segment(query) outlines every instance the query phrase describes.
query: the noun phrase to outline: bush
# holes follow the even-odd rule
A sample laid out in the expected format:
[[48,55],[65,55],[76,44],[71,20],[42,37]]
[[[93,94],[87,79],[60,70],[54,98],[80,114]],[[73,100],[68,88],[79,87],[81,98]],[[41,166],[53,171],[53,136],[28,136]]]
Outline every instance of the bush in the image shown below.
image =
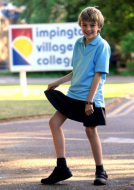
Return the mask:
[[[70,73],[72,71],[50,71],[44,72],[46,71],[42,72],[27,72],[27,77],[29,77],[33,78],[31,77],[36,78],[42,78],[57,77],[61,77],[66,75]],[[12,76],[19,77],[19,72],[12,72],[8,71],[6,72],[0,72],[0,76]]]
[[131,54],[134,50],[134,32],[131,32],[127,34],[123,37],[122,44],[123,52],[126,54]]
[[134,70],[127,70],[120,72],[120,75],[123,76],[134,76]]
[[134,69],[134,61],[129,61],[131,62],[127,62],[127,67],[133,67]]
[[118,73],[116,65],[114,65],[110,63],[109,70],[109,75],[117,75]]

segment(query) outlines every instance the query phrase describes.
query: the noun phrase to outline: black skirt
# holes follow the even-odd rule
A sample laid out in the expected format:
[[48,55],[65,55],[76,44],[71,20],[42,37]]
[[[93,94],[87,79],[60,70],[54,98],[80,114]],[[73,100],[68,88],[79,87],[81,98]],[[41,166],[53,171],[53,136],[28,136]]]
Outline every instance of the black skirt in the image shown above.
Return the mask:
[[65,95],[61,92],[57,90],[50,89],[45,91],[44,92],[47,98],[50,102],[55,108],[57,110],[68,118],[72,120],[79,121],[77,122],[82,122],[85,127],[92,127],[100,125],[106,125],[106,117],[105,108],[99,107],[95,107],[95,103],[93,104],[94,110],[94,111],[91,115],[87,116],[85,112],[85,101],[77,100],[69,97]]

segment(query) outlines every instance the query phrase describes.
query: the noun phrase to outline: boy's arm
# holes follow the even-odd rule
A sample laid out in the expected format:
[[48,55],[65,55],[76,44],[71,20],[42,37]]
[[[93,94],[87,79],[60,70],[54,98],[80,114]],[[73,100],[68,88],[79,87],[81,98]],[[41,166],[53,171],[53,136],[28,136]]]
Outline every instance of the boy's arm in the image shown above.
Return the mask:
[[63,77],[62,77],[56,81],[54,82],[57,83],[59,85],[66,82],[70,81],[73,75],[73,71],[67,75]]
[[73,71],[67,75],[63,77],[62,77],[54,82],[48,85],[48,86],[47,90],[52,89],[54,89],[60,85],[60,84],[70,81],[73,75]]
[[[90,92],[89,93],[86,101],[91,102],[93,102],[93,99],[99,84],[99,81],[100,83],[102,73],[100,72],[96,72],[91,85]],[[91,105],[86,104],[85,111],[87,115],[89,115],[93,113],[93,106]]]

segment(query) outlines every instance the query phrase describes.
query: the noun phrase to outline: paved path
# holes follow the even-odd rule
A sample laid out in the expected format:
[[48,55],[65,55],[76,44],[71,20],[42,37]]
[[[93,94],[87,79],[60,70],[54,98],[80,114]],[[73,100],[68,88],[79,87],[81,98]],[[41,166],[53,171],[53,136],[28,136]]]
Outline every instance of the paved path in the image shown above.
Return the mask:
[[[113,76],[108,76],[106,82],[107,83],[111,83],[115,82],[119,83],[121,82],[130,83],[134,83],[134,77],[129,77]],[[58,79],[59,78],[27,78],[27,83],[30,84],[43,84],[52,82]],[[0,84],[19,84],[19,77],[4,76],[0,76]]]
[[1,133],[0,142],[0,190],[55,190],[53,189],[62,190],[88,190],[86,189],[95,190],[134,190],[134,99],[128,99],[117,105],[114,109],[107,113],[107,126],[99,126],[98,129],[102,144],[103,150],[105,169],[109,175],[109,181],[107,186],[95,187],[92,184],[94,177],[94,164],[89,144],[84,131],[84,128],[81,123],[68,120],[63,125],[66,141],[66,153],[68,164],[73,173],[73,177],[63,182],[53,185],[40,185],[40,179],[49,175],[55,165],[55,156],[52,138],[48,124],[48,119],[44,119],[28,121],[13,122],[0,124],[0,135]]

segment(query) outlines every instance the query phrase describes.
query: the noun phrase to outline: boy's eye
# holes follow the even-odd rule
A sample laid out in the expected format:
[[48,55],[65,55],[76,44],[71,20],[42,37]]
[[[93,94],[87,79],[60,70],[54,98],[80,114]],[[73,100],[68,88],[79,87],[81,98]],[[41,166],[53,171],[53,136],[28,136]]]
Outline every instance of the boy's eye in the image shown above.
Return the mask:
[[91,25],[91,27],[94,27],[96,25]]

